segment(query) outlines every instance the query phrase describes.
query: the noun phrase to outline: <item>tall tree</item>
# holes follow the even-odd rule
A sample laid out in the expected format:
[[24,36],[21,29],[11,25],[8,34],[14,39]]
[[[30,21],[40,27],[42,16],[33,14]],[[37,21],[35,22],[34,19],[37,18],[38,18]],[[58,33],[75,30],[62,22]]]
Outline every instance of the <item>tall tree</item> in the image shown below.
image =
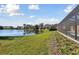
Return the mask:
[[37,35],[39,32],[39,26],[37,25],[35,25],[35,29],[34,30]]
[[3,28],[3,26],[0,26],[0,30],[4,29]]

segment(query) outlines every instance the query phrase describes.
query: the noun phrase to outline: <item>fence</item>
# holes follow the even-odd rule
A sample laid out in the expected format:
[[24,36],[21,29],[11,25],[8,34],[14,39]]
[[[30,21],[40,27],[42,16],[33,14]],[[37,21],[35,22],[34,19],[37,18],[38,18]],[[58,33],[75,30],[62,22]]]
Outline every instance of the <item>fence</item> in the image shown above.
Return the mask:
[[79,5],[77,5],[67,16],[63,19],[64,20],[60,22],[57,27],[58,31],[59,31],[70,37],[76,39],[74,40],[79,40]]

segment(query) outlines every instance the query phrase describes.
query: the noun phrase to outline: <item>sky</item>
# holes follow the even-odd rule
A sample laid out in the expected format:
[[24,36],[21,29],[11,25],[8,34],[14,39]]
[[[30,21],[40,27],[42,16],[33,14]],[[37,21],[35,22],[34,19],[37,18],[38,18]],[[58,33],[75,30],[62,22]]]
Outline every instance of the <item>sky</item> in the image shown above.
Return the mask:
[[42,23],[47,24],[56,24],[61,22],[68,13],[69,15],[69,11],[70,12],[78,5],[72,4],[0,4],[0,25],[3,26],[22,26],[24,24],[33,24],[33,25]]

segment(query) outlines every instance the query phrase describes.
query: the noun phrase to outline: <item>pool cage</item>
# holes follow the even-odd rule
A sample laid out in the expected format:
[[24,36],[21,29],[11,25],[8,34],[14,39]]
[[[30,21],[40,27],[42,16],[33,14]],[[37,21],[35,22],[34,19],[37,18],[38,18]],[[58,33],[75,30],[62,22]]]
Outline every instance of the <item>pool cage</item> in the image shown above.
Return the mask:
[[58,31],[59,31],[64,34],[70,37],[76,39],[74,40],[79,40],[79,5],[77,5],[67,16],[63,19],[64,20],[60,22],[57,27]]

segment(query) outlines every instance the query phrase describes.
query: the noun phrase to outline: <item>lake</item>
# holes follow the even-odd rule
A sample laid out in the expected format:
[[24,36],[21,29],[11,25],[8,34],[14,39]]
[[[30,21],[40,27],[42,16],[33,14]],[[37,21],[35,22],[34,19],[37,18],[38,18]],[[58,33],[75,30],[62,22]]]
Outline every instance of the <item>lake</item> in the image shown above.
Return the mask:
[[36,34],[32,32],[28,33],[28,31],[20,30],[0,30],[0,36],[29,36],[34,35]]

